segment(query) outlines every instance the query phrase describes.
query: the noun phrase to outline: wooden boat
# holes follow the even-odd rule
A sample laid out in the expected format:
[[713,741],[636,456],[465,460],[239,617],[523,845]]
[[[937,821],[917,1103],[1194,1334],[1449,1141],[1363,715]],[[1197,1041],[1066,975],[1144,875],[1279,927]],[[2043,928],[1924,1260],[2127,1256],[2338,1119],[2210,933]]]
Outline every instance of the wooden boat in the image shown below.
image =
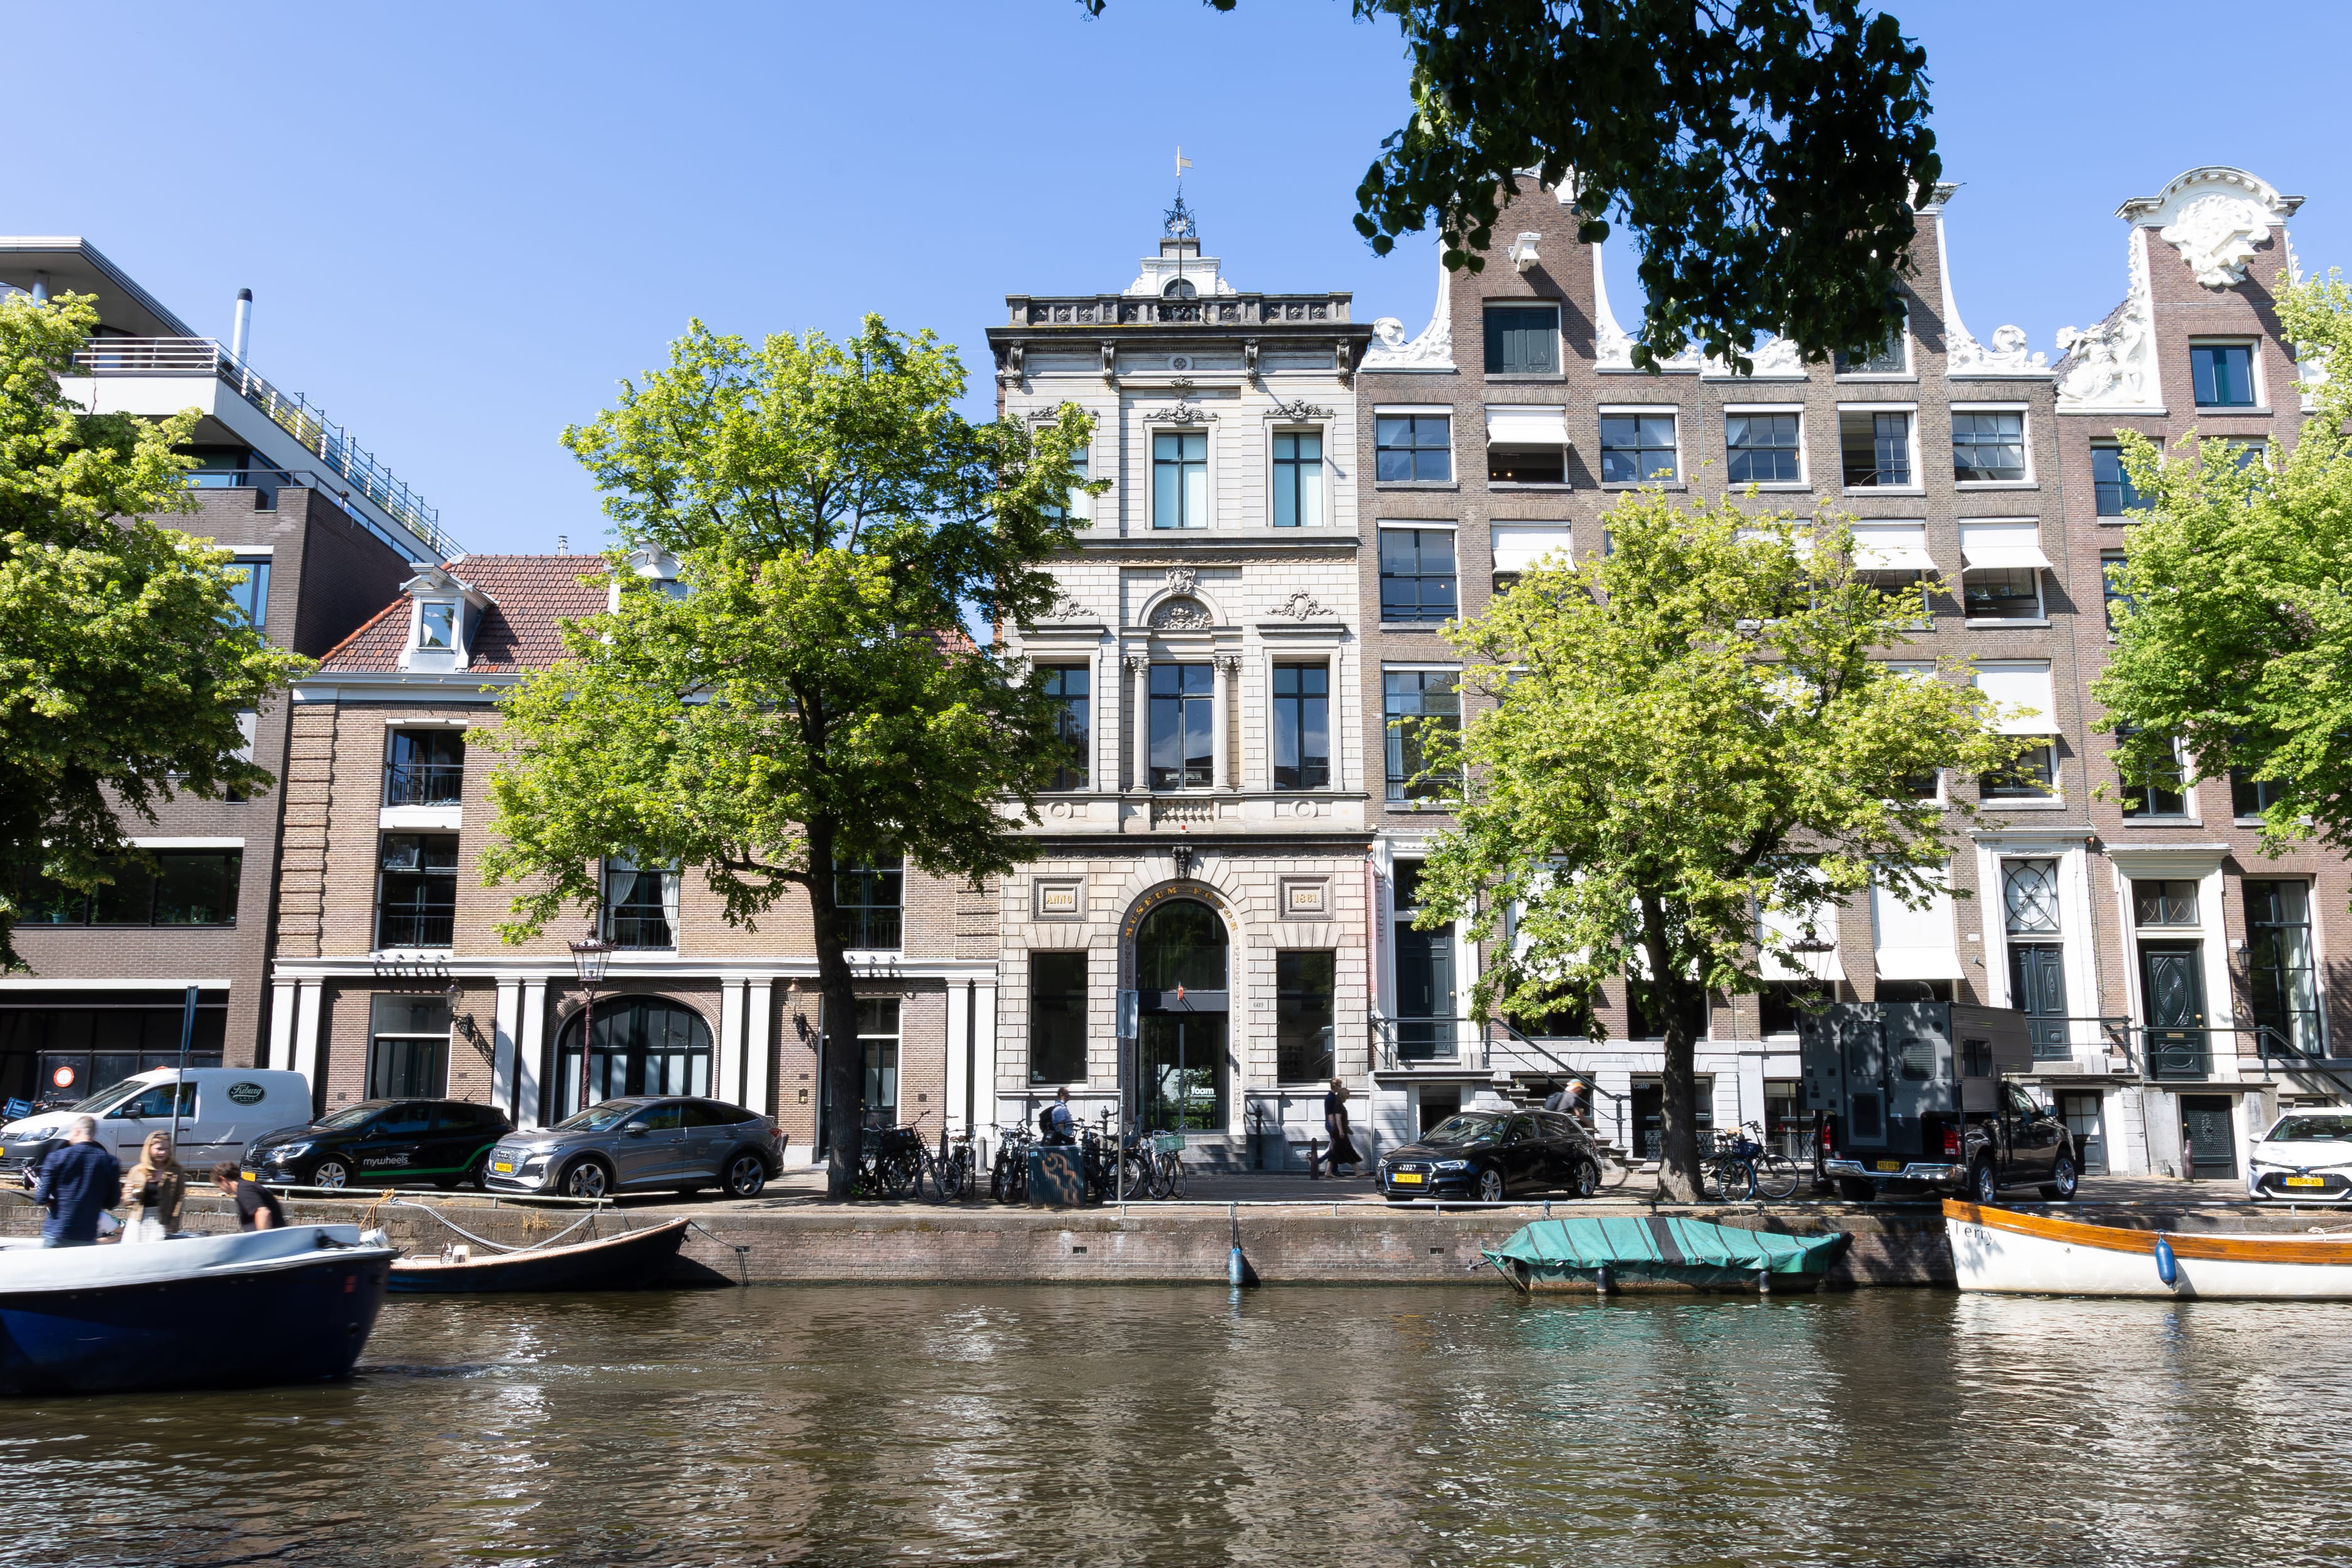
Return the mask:
[[1797,1237],[1680,1217],[1581,1217],[1537,1221],[1523,1227],[1499,1248],[1483,1255],[1515,1288],[1523,1291],[1799,1291],[1817,1289],[1829,1265],[1849,1240],[1842,1232],[1817,1237]]
[[0,1394],[84,1394],[302,1384],[346,1377],[369,1337],[382,1300],[394,1248],[368,1243],[353,1226],[292,1226],[266,1231],[174,1237],[155,1243],[61,1248],[10,1247],[0,1253]]
[[690,1221],[682,1217],[643,1229],[572,1245],[488,1255],[455,1251],[402,1258],[391,1264],[390,1289],[395,1293],[483,1293],[578,1291],[640,1289],[659,1283],[677,1252]]
[[2184,1233],[2136,1230],[1946,1200],[1943,1205],[1958,1283],[1962,1289],[1992,1292],[2200,1299],[2352,1300],[2352,1236]]

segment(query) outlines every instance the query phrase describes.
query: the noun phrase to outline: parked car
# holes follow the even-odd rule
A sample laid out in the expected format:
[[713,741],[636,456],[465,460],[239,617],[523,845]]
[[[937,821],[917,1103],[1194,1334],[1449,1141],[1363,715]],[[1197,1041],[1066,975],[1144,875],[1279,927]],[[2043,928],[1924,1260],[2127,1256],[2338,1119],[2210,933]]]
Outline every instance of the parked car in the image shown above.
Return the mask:
[[688,1194],[716,1184],[730,1197],[755,1197],[782,1170],[783,1141],[770,1120],[732,1104],[690,1097],[626,1097],[600,1101],[551,1128],[509,1133],[489,1152],[484,1182],[489,1191],[599,1197],[616,1193],[667,1188]]
[[429,1184],[445,1187],[478,1183],[485,1157],[499,1137],[512,1129],[510,1120],[495,1107],[461,1100],[383,1099],[355,1102],[306,1125],[280,1129],[252,1141],[242,1163],[246,1178],[269,1184],[335,1188],[357,1185]]
[[2072,1200],[2079,1184],[2079,1155],[2063,1121],[2011,1076],[2031,1070],[2032,1051],[2023,1015],[2009,1008],[1932,1003],[1830,1004],[1799,1017],[1804,1108],[1817,1116],[1817,1173],[1851,1201],[1950,1193],[1990,1205],[2009,1187],[2032,1185],[2046,1199]]
[[1447,1119],[1419,1140],[1381,1155],[1378,1173],[1381,1189],[1391,1201],[1433,1196],[1458,1196],[1499,1203],[1517,1194],[1533,1191],[1563,1191],[1585,1198],[1600,1190],[1600,1157],[1589,1133],[1574,1118],[1556,1111],[1465,1111]]
[[2249,1159],[2248,1191],[2252,1199],[2315,1203],[2352,1203],[2352,1114],[2331,1111],[2291,1111],[2284,1114],[2254,1143]]
[[294,1071],[243,1068],[189,1068],[183,1081],[178,1068],[161,1068],[137,1073],[62,1110],[42,1110],[0,1128],[0,1168],[23,1174],[37,1165],[49,1151],[63,1143],[73,1120],[85,1113],[99,1119],[98,1139],[126,1168],[135,1163],[149,1133],[173,1131],[176,1092],[176,1150],[181,1163],[194,1171],[223,1160],[241,1160],[249,1142],[271,1130],[308,1121],[313,1113],[309,1079]]

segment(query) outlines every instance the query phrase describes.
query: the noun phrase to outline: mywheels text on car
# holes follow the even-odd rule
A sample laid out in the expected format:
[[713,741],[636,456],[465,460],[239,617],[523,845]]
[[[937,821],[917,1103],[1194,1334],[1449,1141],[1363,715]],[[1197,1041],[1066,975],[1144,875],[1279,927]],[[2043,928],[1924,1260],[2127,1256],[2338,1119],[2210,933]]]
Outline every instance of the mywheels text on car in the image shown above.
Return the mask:
[[330,1157],[320,1161],[312,1170],[310,1184],[318,1188],[341,1189],[349,1185],[352,1178],[350,1169],[341,1160]]
[[2053,1181],[2040,1187],[2041,1195],[2053,1201],[2068,1202],[2074,1198],[2078,1184],[2078,1173],[2072,1151],[2060,1151],[2053,1170]]
[[1994,1164],[1989,1156],[1979,1156],[1970,1172],[1969,1185],[1971,1196],[1979,1205],[1990,1205],[1999,1202],[2000,1187]]
[[1489,1168],[1479,1174],[1476,1185],[1477,1196],[1480,1202],[1499,1203],[1506,1199],[1506,1183],[1501,1172]]
[[756,1198],[764,1188],[767,1176],[764,1163],[758,1154],[750,1151],[739,1151],[728,1162],[724,1169],[724,1190],[727,1197],[741,1199]]
[[582,1159],[565,1170],[558,1183],[559,1190],[566,1196],[594,1199],[605,1196],[611,1185],[610,1173],[601,1161],[591,1157]]

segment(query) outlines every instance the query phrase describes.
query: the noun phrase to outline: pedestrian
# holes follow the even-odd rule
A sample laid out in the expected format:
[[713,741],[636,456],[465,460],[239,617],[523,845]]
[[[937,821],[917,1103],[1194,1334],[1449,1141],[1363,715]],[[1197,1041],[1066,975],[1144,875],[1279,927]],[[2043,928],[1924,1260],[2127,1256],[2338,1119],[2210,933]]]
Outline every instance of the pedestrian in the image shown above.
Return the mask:
[[1360,1157],[1352,1143],[1350,1124],[1347,1107],[1349,1092],[1343,1079],[1335,1077],[1324,1100],[1325,1130],[1329,1142],[1324,1162],[1333,1178],[1338,1179],[1342,1164],[1354,1168],[1360,1163]]
[[51,1151],[43,1161],[30,1199],[51,1209],[42,1231],[42,1247],[78,1247],[96,1244],[101,1216],[120,1197],[123,1173],[114,1155],[94,1141],[99,1128],[95,1117],[82,1114],[71,1123],[66,1144]]
[[140,1160],[122,1179],[121,1200],[125,1206],[137,1205],[137,1212],[125,1229],[124,1242],[136,1243],[163,1240],[179,1228],[186,1184],[186,1173],[177,1161],[169,1132],[159,1131],[150,1133],[142,1143]]
[[282,1227],[286,1222],[283,1209],[278,1198],[253,1182],[242,1178],[238,1166],[233,1162],[222,1162],[212,1168],[210,1178],[218,1189],[234,1199],[238,1208],[241,1231],[253,1231]]
[[1051,1144],[1065,1145],[1076,1142],[1075,1121],[1068,1104],[1068,1089],[1065,1086],[1056,1089],[1055,1100],[1041,1116],[1041,1131],[1044,1134],[1043,1142]]

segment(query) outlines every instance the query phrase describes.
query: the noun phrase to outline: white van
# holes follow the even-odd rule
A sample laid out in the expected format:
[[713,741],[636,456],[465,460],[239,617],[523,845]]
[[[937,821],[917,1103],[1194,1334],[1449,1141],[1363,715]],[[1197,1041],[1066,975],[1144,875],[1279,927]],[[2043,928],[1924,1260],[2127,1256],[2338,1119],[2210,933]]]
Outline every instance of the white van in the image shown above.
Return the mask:
[[[198,1176],[215,1162],[239,1159],[246,1142],[270,1131],[309,1123],[313,1118],[311,1092],[306,1076],[294,1071],[238,1068],[189,1068],[178,1087],[178,1160]],[[17,1172],[35,1165],[64,1140],[72,1121],[81,1114],[97,1117],[99,1142],[111,1151],[126,1169],[137,1161],[142,1144],[151,1132],[173,1131],[174,1080],[183,1078],[179,1068],[163,1068],[134,1074],[70,1108],[47,1110],[0,1128],[0,1168]]]

